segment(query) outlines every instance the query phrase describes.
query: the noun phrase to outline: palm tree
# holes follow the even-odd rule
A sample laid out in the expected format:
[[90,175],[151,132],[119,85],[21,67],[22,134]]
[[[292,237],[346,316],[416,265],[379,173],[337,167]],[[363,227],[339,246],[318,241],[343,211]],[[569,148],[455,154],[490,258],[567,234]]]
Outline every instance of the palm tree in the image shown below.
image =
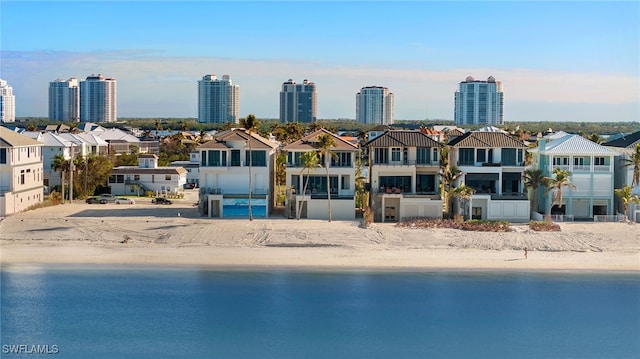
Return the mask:
[[462,182],[459,186],[450,190],[450,195],[454,198],[458,198],[459,214],[465,215],[466,210],[462,213],[460,213],[462,209],[463,202],[466,203],[470,200],[475,193],[475,189],[463,183]]
[[302,167],[300,174],[303,175],[304,171],[307,170],[307,181],[304,183],[302,195],[302,198],[299,209],[298,207],[297,219],[300,220],[300,218],[304,201],[304,197],[308,186],[311,169],[319,167],[319,162],[318,157],[316,152],[312,151],[309,151],[301,154],[300,159]]
[[324,158],[324,165],[326,172],[327,189],[328,197],[328,221],[331,222],[331,190],[329,173],[329,169],[331,158],[337,158],[336,154],[330,150],[335,146],[335,139],[332,135],[328,133],[324,133],[318,137],[318,141],[317,145],[320,153]]
[[531,190],[530,203],[531,204],[530,209],[532,212],[538,210],[538,189],[542,186],[546,186],[546,178],[547,177],[543,176],[543,171],[540,169],[528,169],[524,171],[523,180],[524,178],[524,187],[529,190]]
[[633,167],[632,186],[636,186],[640,185],[640,143],[635,145],[635,149],[629,158],[622,159],[625,163],[622,167]]
[[241,125],[249,135],[249,138],[248,142],[249,146],[249,199],[248,208],[249,220],[251,221],[253,220],[251,203],[252,195],[252,141],[253,140],[252,133],[255,131],[259,124],[259,122],[253,114],[249,114],[247,117],[241,120]]
[[629,204],[634,203],[640,203],[640,199],[638,195],[632,192],[632,187],[626,184],[623,188],[614,190],[615,194],[619,197],[623,204],[623,209],[625,216],[625,218],[628,222],[630,219],[628,216],[628,208]]
[[64,203],[65,193],[65,186],[64,188],[65,180],[65,173],[69,166],[69,162],[66,160],[62,154],[56,154],[53,159],[51,166],[50,168],[56,172],[60,172],[61,176],[61,187],[62,199],[62,203]]
[[450,194],[453,187],[455,181],[462,176],[463,172],[456,166],[447,166],[441,174],[441,183],[440,185],[441,189],[444,211],[447,215],[450,215],[451,205],[451,198]]
[[557,204],[560,209],[563,205],[563,188],[566,187],[576,190],[576,186],[572,184],[570,178],[572,174],[567,170],[563,170],[559,167],[555,167],[553,173],[553,177],[545,177],[546,184],[547,188],[544,193],[547,194],[553,190],[553,194],[551,204],[549,207],[549,215],[554,204]]

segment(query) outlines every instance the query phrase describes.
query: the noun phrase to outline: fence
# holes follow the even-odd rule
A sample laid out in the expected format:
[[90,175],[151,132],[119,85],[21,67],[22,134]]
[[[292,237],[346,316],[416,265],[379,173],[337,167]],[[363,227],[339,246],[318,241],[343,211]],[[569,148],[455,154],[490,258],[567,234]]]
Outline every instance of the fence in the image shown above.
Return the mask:
[[594,222],[624,222],[625,220],[625,216],[621,214],[617,214],[615,215],[594,215]]

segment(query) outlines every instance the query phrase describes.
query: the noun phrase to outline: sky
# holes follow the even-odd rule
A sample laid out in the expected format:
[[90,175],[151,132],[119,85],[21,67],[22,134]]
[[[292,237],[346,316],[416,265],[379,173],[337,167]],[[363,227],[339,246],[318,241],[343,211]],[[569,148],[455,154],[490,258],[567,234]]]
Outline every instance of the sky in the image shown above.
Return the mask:
[[279,94],[283,82],[292,79],[298,82],[308,79],[317,85],[318,119],[355,119],[355,95],[364,86],[385,86],[395,95],[395,120],[454,119],[454,93],[468,75],[482,81],[492,76],[503,83],[505,121],[640,121],[640,2],[636,1],[321,1],[25,1],[1,0],[0,5],[0,75],[14,90],[17,117],[48,116],[48,82],[75,77],[81,80],[98,73],[117,79],[117,109],[119,117],[197,117],[197,81],[207,74],[229,75],[233,83],[240,86],[240,117],[253,114],[260,118],[279,118]]

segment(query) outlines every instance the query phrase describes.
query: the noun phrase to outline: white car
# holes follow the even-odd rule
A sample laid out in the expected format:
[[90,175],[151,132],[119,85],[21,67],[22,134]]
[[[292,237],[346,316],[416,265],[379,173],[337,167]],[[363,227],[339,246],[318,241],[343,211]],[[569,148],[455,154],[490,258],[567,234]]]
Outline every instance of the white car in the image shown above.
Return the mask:
[[135,204],[135,202],[133,199],[127,198],[116,198],[115,200],[115,204]]

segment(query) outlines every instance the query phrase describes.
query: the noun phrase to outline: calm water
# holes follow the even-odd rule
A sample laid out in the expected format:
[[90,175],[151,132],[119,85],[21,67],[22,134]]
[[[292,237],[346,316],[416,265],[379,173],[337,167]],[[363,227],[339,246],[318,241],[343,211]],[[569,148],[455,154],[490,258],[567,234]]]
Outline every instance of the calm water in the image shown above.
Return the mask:
[[76,267],[72,269],[8,267],[1,271],[1,341],[4,358],[25,356],[7,354],[8,345],[56,345],[58,355],[45,357],[75,358],[638,358],[640,351],[640,274],[481,273],[451,272],[398,273],[347,272],[343,273],[286,271],[251,272],[190,269],[125,269]]

